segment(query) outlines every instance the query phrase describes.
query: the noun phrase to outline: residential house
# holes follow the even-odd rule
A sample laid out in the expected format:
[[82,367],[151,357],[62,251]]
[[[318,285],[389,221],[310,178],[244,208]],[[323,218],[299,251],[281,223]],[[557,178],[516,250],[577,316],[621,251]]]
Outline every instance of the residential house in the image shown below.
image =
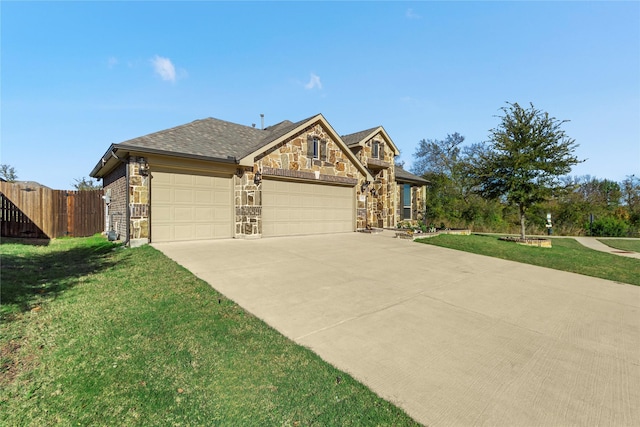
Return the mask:
[[123,239],[136,243],[225,238],[248,238],[346,232],[375,228],[394,227],[402,220],[420,221],[424,212],[425,180],[395,167],[394,158],[400,153],[384,128],[378,127],[340,137],[322,114],[296,122],[284,121],[264,129],[208,118],[111,145],[90,174],[93,178],[102,178],[108,210],[107,224]]

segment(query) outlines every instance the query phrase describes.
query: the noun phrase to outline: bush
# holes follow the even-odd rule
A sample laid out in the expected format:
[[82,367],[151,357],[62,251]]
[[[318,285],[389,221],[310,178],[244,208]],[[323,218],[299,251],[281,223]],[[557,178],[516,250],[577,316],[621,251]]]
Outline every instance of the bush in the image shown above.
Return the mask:
[[606,217],[602,218],[599,218],[590,224],[588,222],[585,226],[585,230],[590,230],[589,235],[600,237],[626,237],[629,231],[629,225],[625,220],[612,217]]

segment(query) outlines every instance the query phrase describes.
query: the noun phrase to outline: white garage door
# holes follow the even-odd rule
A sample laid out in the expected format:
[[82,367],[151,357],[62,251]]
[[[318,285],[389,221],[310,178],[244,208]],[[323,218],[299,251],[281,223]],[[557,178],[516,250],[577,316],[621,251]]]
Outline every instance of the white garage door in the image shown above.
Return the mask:
[[231,179],[218,177],[172,173],[153,172],[151,184],[151,238],[153,242],[159,242],[189,240],[200,240],[232,237],[233,220]]
[[355,218],[354,210],[355,202],[354,188],[272,180],[264,180],[262,193],[263,237],[277,236],[349,232],[355,230],[354,222]]

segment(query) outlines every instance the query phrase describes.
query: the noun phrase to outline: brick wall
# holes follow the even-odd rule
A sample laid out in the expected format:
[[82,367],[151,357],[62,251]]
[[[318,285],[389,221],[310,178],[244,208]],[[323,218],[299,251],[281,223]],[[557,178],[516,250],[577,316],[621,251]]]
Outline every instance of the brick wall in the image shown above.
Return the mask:
[[126,239],[127,202],[126,200],[127,194],[126,171],[127,164],[122,163],[102,179],[106,196],[110,193],[110,202],[108,211],[109,219],[108,217],[109,228],[116,231],[120,239]]

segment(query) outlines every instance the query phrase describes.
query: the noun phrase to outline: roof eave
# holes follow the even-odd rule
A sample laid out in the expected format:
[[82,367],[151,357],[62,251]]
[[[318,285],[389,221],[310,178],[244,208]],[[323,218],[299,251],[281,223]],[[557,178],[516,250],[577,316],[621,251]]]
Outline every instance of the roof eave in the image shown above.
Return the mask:
[[147,155],[161,155],[198,160],[212,161],[222,163],[228,163],[237,164],[237,158],[230,156],[224,158],[176,152],[122,144],[112,144],[100,161],[94,168],[89,175],[94,178],[101,178],[111,171],[120,160],[129,156],[133,153]]

